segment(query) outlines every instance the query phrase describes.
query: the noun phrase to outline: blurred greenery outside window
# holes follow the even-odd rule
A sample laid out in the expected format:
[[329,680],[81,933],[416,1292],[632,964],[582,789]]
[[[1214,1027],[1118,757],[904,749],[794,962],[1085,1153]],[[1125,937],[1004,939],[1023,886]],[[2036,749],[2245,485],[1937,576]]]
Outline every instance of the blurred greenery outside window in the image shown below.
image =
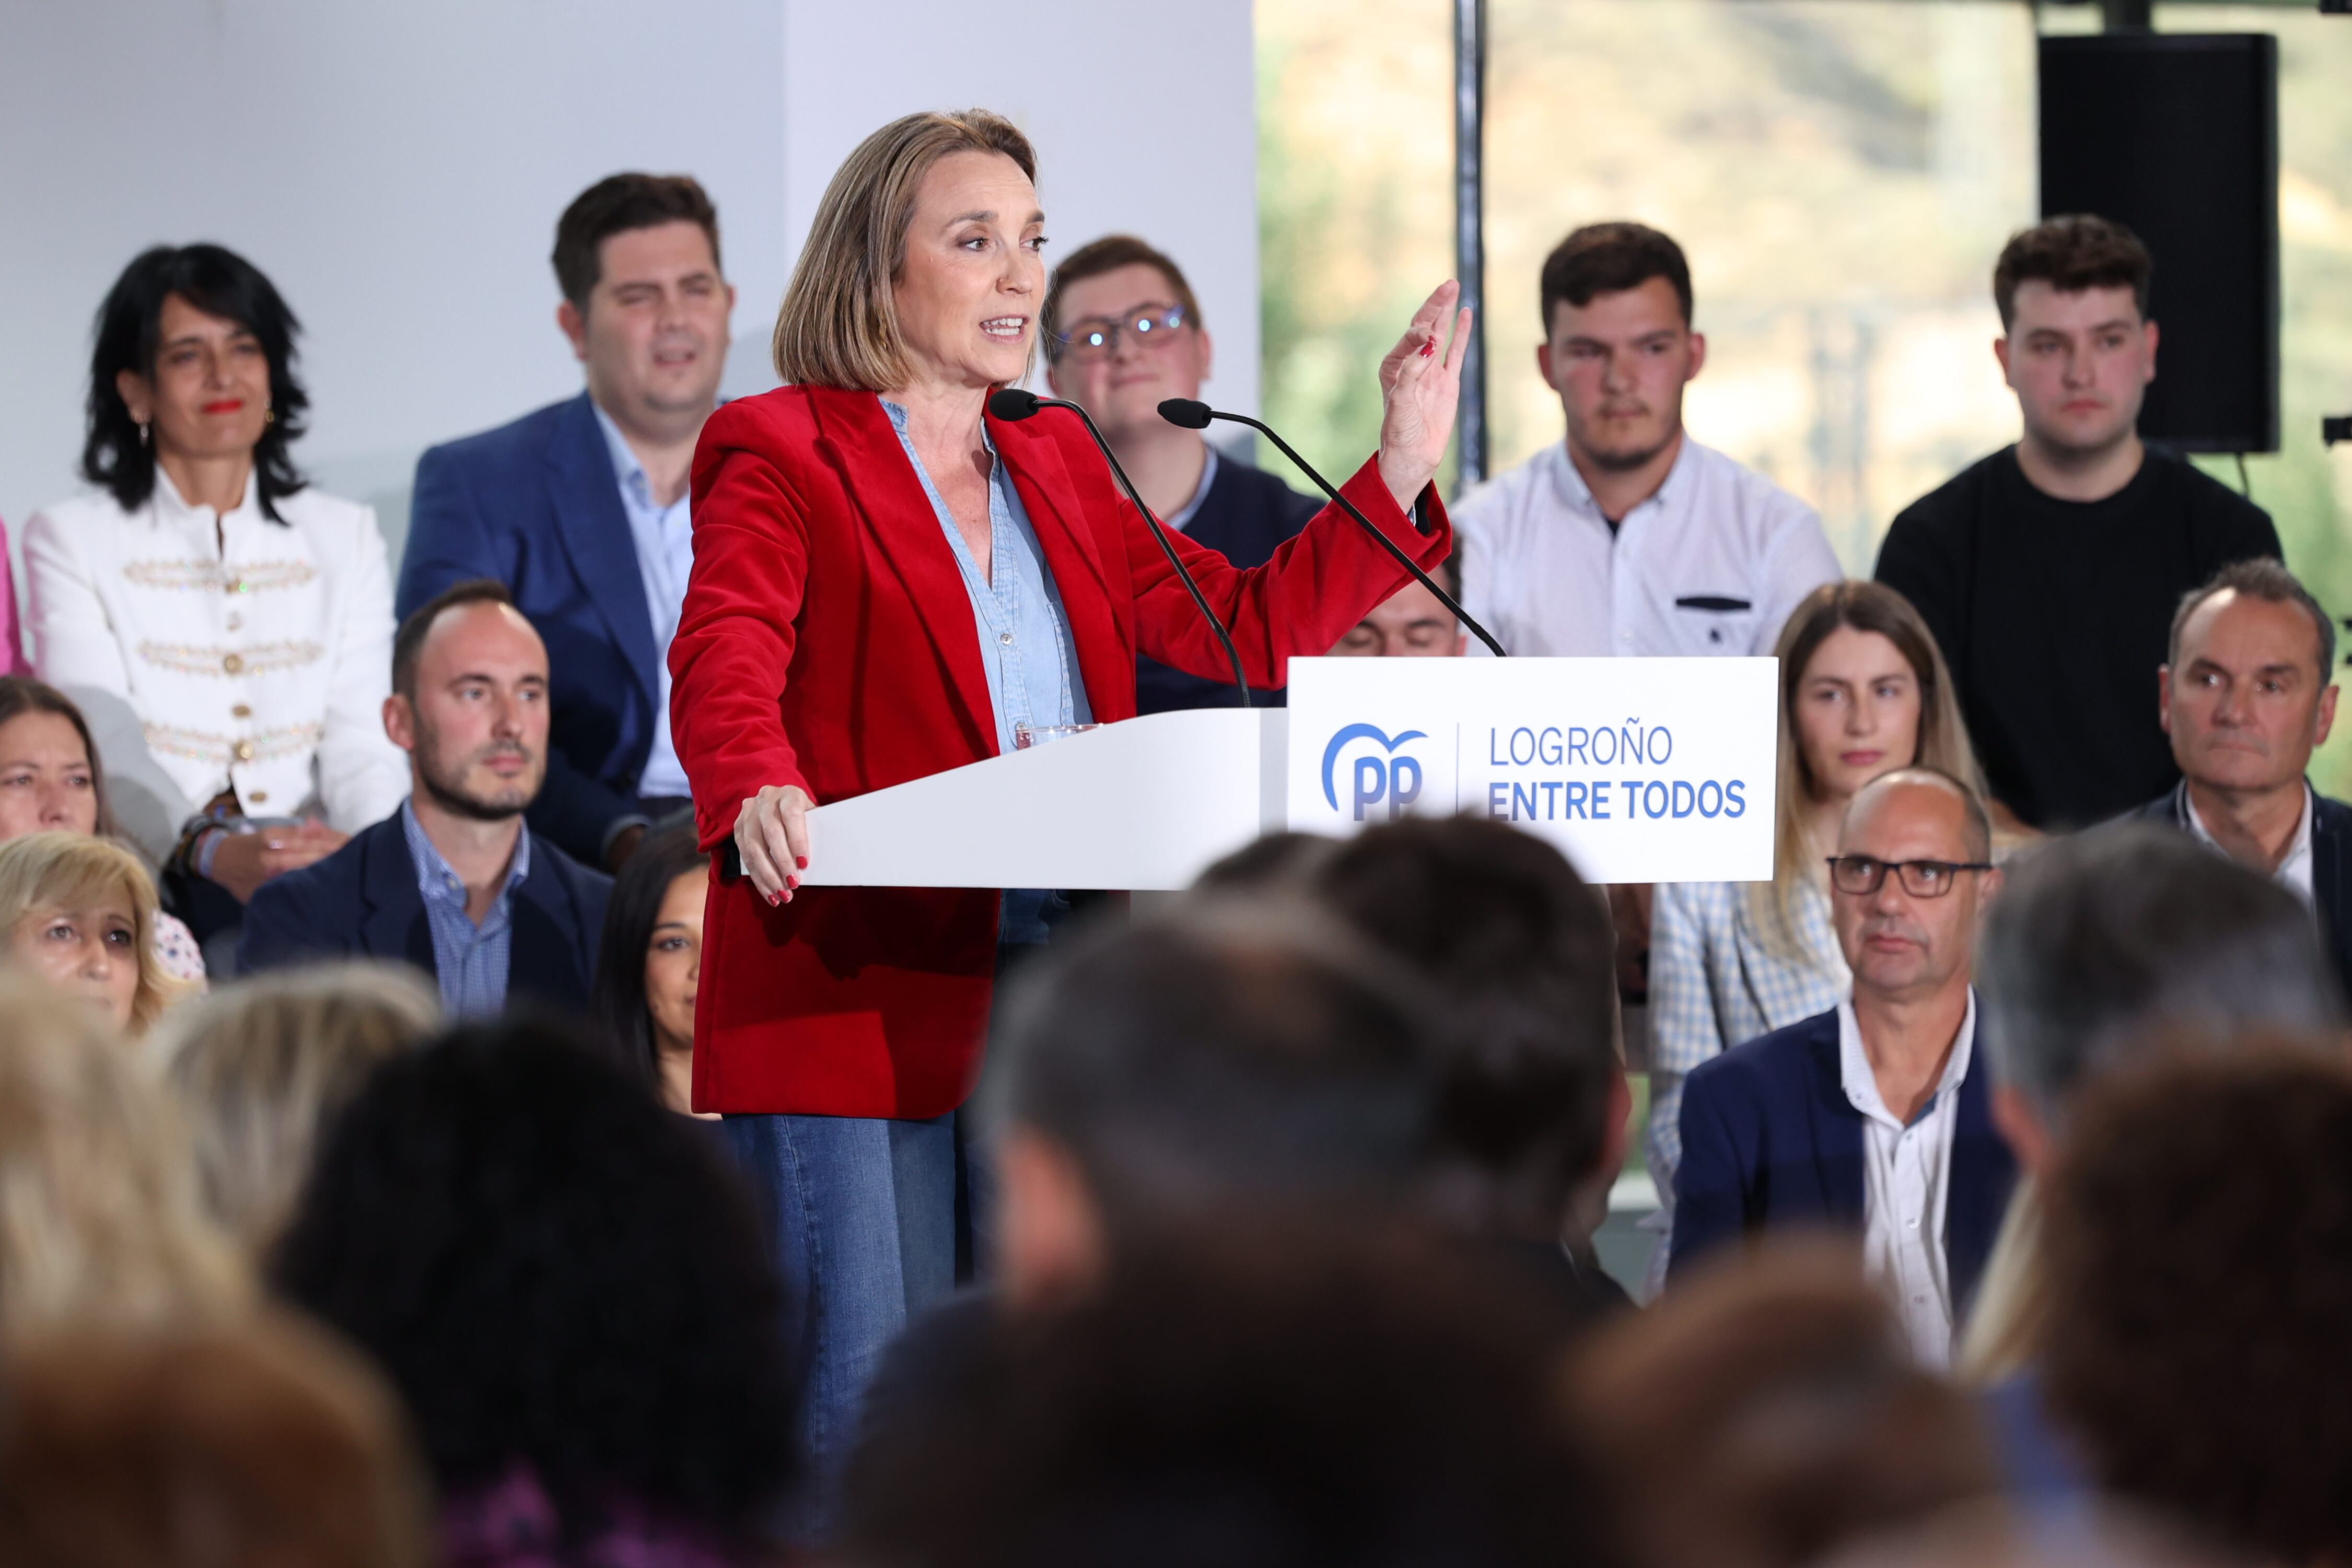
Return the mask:
[[[2017,434],[2016,407],[1994,364],[1990,269],[2002,242],[2035,214],[2035,30],[2091,31],[2096,11],[1999,0],[1490,0],[1486,162],[1488,401],[1493,472],[1517,465],[1561,435],[1559,407],[1535,371],[1538,269],[1551,246],[1580,223],[1630,216],[1670,232],[1688,252],[1709,362],[1687,392],[1685,418],[1694,437],[1761,470],[1814,506],[1849,572],[1868,576],[1885,528],[1901,507]],[[1318,465],[1341,475],[1361,464],[1378,435],[1377,363],[1428,288],[1453,271],[1451,6],[1446,0],[1256,0],[1265,415]],[[2352,18],[2279,6],[2164,5],[2156,9],[2160,32],[2275,32],[2280,41],[2284,450],[2245,460],[2252,494],[2274,517],[2289,564],[2336,614],[2352,614],[2352,446],[2321,448],[2319,415],[2352,410]],[[2352,795],[2352,722],[2345,724],[2314,767],[2324,790]],[[2235,459],[2198,460],[2235,487]]]

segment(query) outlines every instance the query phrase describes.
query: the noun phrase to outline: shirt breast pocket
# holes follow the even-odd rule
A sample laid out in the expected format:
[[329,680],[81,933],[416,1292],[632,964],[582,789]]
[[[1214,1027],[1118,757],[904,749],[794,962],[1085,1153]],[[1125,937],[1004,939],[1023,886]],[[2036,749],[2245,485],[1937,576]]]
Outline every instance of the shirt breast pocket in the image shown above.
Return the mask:
[[1681,596],[1675,601],[1674,642],[1678,651],[1705,655],[1745,654],[1753,643],[1756,612],[1752,601],[1743,597],[1704,593]]

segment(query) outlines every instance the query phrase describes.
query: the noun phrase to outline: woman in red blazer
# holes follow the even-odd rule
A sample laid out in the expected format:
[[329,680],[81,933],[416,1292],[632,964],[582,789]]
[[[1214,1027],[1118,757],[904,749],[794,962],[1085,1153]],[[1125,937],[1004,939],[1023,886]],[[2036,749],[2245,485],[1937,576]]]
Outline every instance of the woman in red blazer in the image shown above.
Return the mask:
[[[1013,425],[985,416],[988,393],[1026,373],[1045,282],[1033,151],[1008,121],[978,112],[908,116],[853,152],[826,191],[781,310],[774,347],[782,389],[725,405],[707,423],[693,465],[694,570],[670,654],[673,728],[706,851],[738,850],[740,875],[713,870],[695,1027],[695,1107],[727,1113],[730,1140],[776,1200],[783,1263],[809,1302],[808,1442],[819,1484],[849,1436],[857,1396],[881,1343],[956,1275],[959,1148],[953,1114],[974,1085],[1001,946],[1042,934],[1035,894],[797,886],[811,857],[807,809],[988,758],[1009,748],[1013,723],[1132,717],[1137,652],[1211,678],[1228,673],[1221,649],[1075,416],[1055,412]],[[1174,543],[1232,635],[1254,686],[1283,685],[1288,656],[1323,653],[1406,576],[1332,507],[1263,568],[1244,572],[1176,534]],[[1428,484],[1451,434],[1467,312],[1451,323],[1452,283],[1433,293],[1384,364],[1381,446],[1344,487],[1349,498],[1424,565],[1446,556],[1451,531]]]

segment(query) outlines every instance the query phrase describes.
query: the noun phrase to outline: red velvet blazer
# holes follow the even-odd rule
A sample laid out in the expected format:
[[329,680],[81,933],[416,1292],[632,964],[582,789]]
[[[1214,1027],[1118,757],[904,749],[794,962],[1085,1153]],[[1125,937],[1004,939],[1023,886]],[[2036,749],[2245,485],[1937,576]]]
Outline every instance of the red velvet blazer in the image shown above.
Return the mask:
[[[950,544],[887,415],[875,394],[790,386],[722,406],[705,425],[691,470],[694,567],[671,651],[673,737],[693,789],[700,842],[715,852],[730,841],[741,803],[765,785],[797,785],[821,805],[995,756],[996,732],[970,601]],[[999,895],[995,891],[810,887],[772,909],[744,877],[722,878],[714,852],[697,1008],[694,1103],[698,1110],[924,1119],[956,1108],[976,1082],[996,956]],[[1222,651],[1074,414],[1048,410],[1023,423],[988,423],[1060,591],[1092,716],[1107,723],[1134,716],[1136,653],[1213,679],[1230,674]],[[1177,533],[1173,543],[1230,631],[1253,686],[1284,685],[1288,656],[1323,653],[1407,576],[1337,507],[1328,507],[1264,568],[1243,571]],[[1433,494],[1425,498],[1432,532],[1419,533],[1368,462],[1344,487],[1349,498],[1424,565],[1447,555],[1451,530]]]

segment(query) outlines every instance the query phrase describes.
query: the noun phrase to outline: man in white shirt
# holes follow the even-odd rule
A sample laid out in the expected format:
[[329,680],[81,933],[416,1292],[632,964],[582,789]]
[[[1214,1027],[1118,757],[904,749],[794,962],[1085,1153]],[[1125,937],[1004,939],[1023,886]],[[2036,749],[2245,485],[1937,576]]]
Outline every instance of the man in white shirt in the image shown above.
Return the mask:
[[1914,1353],[1924,1365],[1948,1366],[1956,1322],[1973,1292],[2015,1182],[2015,1162],[1990,1121],[1987,1073],[1977,1052],[1973,963],[1978,916],[2001,877],[1990,862],[1990,824],[1983,804],[1956,779],[1918,767],[1885,774],[1856,794],[1845,819],[1831,875],[1833,924],[1854,983],[1838,1009],[1745,1043],[1696,1069],[1685,1081],[1669,1287],[1695,1258],[1756,1230],[1824,1224],[1859,1231],[1868,1270],[1888,1292]]
[[2324,941],[2348,990],[2352,980],[2352,806],[2318,795],[2305,779],[2311,756],[2331,733],[2338,693],[2334,682],[2335,623],[2294,576],[2275,559],[2255,559],[2229,566],[2184,598],[2173,620],[2168,664],[2158,672],[2161,719],[2182,783],[2134,815],[2173,824],[2292,891],[2315,914]]
[[1788,614],[1811,589],[1843,576],[1813,510],[1759,474],[1688,438],[1681,421],[1684,387],[1705,365],[1706,338],[1692,329],[1692,288],[1685,256],[1670,236],[1635,223],[1603,223],[1574,230],[1545,262],[1539,293],[1546,337],[1535,352],[1539,374],[1560,396],[1567,438],[1471,493],[1453,511],[1463,564],[1464,606],[1517,655],[1745,655],[1770,653]]

